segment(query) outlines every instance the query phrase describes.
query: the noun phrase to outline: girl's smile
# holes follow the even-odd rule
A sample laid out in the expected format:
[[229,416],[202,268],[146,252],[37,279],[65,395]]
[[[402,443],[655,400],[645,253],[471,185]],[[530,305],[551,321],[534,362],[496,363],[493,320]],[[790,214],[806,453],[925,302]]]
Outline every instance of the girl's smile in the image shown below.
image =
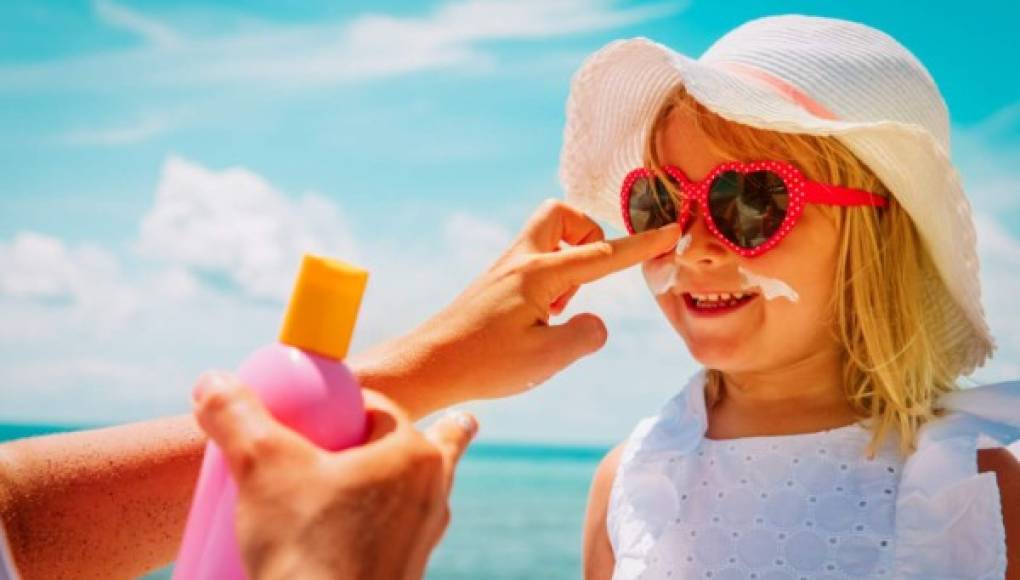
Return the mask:
[[694,294],[687,292],[681,294],[689,312],[692,316],[713,317],[725,315],[736,311],[744,307],[757,298],[758,294],[751,292],[746,292],[741,291],[733,294],[727,293]]

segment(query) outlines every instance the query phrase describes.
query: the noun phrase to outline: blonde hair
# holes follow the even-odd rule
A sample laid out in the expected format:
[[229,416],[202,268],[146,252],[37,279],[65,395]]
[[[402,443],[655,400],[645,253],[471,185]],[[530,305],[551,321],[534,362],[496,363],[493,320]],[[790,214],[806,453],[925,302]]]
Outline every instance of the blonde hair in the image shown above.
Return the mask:
[[[940,394],[956,389],[958,370],[946,362],[954,359],[940,339],[947,331],[947,321],[938,308],[925,308],[936,293],[947,293],[911,219],[877,176],[835,137],[776,132],[754,128],[726,120],[703,107],[681,86],[672,91],[658,112],[646,142],[645,160],[648,168],[663,177],[656,144],[668,116],[677,108],[690,109],[699,128],[706,134],[714,151],[736,160],[781,159],[793,162],[811,180],[861,189],[889,197],[887,208],[817,205],[837,226],[840,238],[836,269],[837,286],[829,302],[834,337],[843,350],[843,378],[847,399],[859,416],[868,418],[872,436],[866,451],[871,456],[892,432],[900,436],[900,451],[907,456],[915,447],[919,427],[940,413],[935,404]],[[721,370],[707,369],[706,393],[711,399],[722,393],[723,377]]]

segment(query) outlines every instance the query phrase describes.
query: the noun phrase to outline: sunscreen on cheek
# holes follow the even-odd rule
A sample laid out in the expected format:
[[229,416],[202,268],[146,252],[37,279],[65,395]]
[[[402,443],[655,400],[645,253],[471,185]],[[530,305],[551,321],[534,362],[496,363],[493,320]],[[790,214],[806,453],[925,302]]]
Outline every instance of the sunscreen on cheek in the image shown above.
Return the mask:
[[786,298],[792,302],[796,302],[800,299],[798,293],[787,284],[781,280],[757,274],[752,272],[741,266],[737,268],[744,281],[742,288],[745,290],[756,286],[759,287],[766,300],[771,300],[780,297]]

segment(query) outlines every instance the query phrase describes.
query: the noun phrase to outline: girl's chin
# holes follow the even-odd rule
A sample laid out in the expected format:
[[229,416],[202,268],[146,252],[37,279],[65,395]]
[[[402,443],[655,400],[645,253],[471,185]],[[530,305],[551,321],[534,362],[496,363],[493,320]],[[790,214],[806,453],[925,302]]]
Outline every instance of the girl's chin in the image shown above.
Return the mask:
[[[748,316],[749,312],[735,311],[714,316],[703,316],[691,311],[683,296],[679,294],[668,293],[658,296],[660,307],[674,329],[684,341],[688,351],[695,360],[711,368],[729,368],[740,361],[735,361],[747,347],[750,334],[757,326],[754,316]],[[744,308],[755,307],[753,302]]]
[[726,339],[693,339],[685,337],[686,345],[691,356],[700,363],[708,367],[724,369],[739,366],[737,359],[741,356],[740,342]]

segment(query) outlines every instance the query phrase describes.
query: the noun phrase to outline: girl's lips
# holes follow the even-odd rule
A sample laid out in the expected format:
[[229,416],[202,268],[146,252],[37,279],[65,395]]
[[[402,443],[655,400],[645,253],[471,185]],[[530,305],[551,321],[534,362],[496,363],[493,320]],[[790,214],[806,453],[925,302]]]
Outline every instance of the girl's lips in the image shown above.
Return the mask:
[[755,294],[738,299],[734,305],[730,306],[702,307],[697,307],[694,298],[688,293],[684,292],[682,295],[687,311],[695,316],[702,317],[715,317],[727,314],[736,311],[760,296]]

